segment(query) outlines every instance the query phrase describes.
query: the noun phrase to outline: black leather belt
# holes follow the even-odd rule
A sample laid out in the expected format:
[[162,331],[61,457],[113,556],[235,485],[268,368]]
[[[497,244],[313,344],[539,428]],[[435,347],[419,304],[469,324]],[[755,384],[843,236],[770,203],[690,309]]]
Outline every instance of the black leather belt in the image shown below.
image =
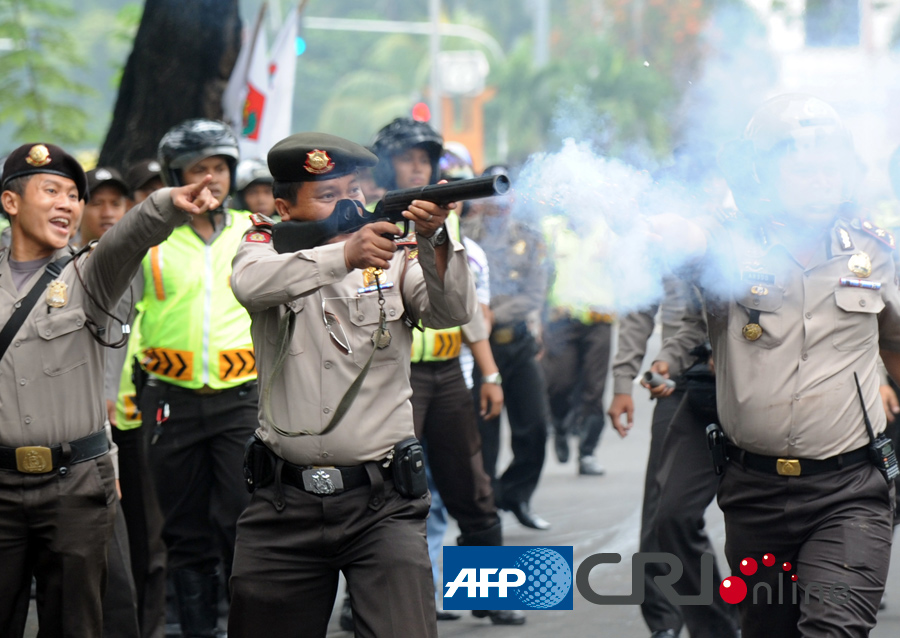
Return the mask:
[[[13,471],[28,474],[44,474],[58,469],[61,474],[66,474],[65,466],[80,463],[102,456],[109,451],[109,442],[105,430],[101,430],[86,437],[64,444],[57,444],[50,446],[27,446],[16,448],[0,446],[0,470]],[[63,448],[68,448],[68,456],[64,459]]]
[[147,386],[164,389],[168,393],[192,395],[193,396],[212,396],[221,394],[226,392],[246,390],[251,390],[257,386],[257,380],[253,380],[239,385],[226,388],[216,389],[205,386],[195,389],[182,387],[156,378],[152,378],[147,381]]
[[865,447],[824,459],[812,459],[782,458],[751,453],[729,443],[727,449],[730,460],[738,462],[746,468],[761,472],[783,476],[804,476],[839,470],[851,466],[860,464],[869,460],[868,449]]
[[[344,467],[327,467],[299,466],[285,462],[281,474],[283,483],[317,495],[329,495],[369,485],[370,481],[366,464]],[[385,461],[371,462],[378,470],[385,481],[392,480],[392,469],[383,467]]]

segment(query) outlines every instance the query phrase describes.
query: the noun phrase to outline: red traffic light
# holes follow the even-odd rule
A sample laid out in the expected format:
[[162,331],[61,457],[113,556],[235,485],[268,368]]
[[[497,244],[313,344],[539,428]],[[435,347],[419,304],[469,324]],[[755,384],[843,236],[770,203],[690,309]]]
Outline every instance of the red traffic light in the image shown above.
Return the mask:
[[412,119],[421,122],[428,122],[431,118],[431,114],[430,109],[427,104],[423,102],[419,102],[414,105],[412,109]]

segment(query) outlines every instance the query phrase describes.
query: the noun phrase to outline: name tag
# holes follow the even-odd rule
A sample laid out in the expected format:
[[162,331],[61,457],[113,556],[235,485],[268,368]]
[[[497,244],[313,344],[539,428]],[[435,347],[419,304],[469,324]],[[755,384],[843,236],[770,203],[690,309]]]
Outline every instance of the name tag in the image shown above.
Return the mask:
[[775,276],[772,274],[763,273],[748,271],[742,271],[741,278],[743,281],[764,283],[774,285],[775,281]]

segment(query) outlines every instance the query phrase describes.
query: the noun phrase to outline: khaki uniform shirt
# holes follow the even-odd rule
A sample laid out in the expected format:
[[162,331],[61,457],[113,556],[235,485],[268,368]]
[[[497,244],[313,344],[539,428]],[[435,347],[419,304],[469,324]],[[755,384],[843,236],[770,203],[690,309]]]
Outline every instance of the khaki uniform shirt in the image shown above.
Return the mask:
[[[61,308],[51,308],[41,296],[0,362],[0,445],[14,447],[39,445],[48,446],[85,437],[103,428],[107,417],[104,395],[105,348],[95,341],[86,323],[88,318],[107,329],[105,339],[113,338],[112,321],[87,295],[75,272],[74,263],[70,261],[59,277],[67,286],[67,303]],[[172,206],[168,189],[163,189],[131,211],[102,237],[94,249],[78,258],[78,265],[86,287],[99,305],[112,313],[135,273],[146,251],[166,238],[176,226],[187,221],[187,214]],[[41,276],[38,272],[18,291],[13,283],[9,265],[9,250],[0,254],[0,325],[5,325],[15,308],[15,303],[23,299]],[[53,260],[75,251],[68,247],[57,252]]]
[[[819,244],[817,251],[806,268],[800,265],[784,246],[772,241],[760,227],[735,229],[708,245],[723,257],[713,263],[733,263],[731,271],[715,274],[711,265],[697,275],[704,295],[717,379],[718,410],[723,429],[735,445],[751,452],[773,456],[820,459],[861,448],[869,443],[853,373],[858,373],[866,406],[875,434],[884,430],[886,421],[878,390],[879,349],[900,352],[900,294],[892,250],[869,223],[839,219]],[[753,342],[742,333],[754,310],[760,311],[758,322],[763,334]],[[852,272],[850,258],[863,252],[867,257],[855,261],[871,261],[871,275]],[[840,284],[841,277],[881,284],[880,291]]]
[[[662,339],[666,340],[675,335],[680,327],[690,287],[684,280],[674,277],[665,277],[663,281],[665,296],[661,304],[655,304],[642,311],[628,314],[619,320],[618,333],[618,344],[612,367],[615,394],[631,394],[634,380],[638,375],[646,352],[646,345],[653,332],[655,324],[655,318],[658,312],[662,326]],[[682,365],[672,365],[670,369],[670,376],[675,376],[683,370]]]
[[[262,393],[271,384],[271,412],[277,426],[286,431],[307,430],[317,432],[326,428],[346,391],[356,379],[373,350],[372,336],[379,324],[379,293],[360,291],[370,284],[362,270],[346,270],[343,242],[291,253],[277,254],[271,242],[250,241],[261,233],[251,233],[240,247],[233,263],[232,288],[238,300],[251,312],[254,347]],[[414,436],[410,382],[411,331],[401,320],[405,307],[427,327],[442,328],[464,325],[474,316],[476,301],[474,284],[462,245],[451,239],[447,268],[443,282],[437,276],[433,246],[424,240],[408,258],[401,249],[394,254],[390,267],[381,277],[385,301],[384,308],[391,337],[390,346],[376,351],[371,368],[354,402],[337,427],[323,436],[282,437],[265,420],[261,400],[258,435],[277,455],[297,465],[348,466],[385,458],[398,441]],[[296,313],[295,330],[281,375],[272,382],[271,373],[278,350],[276,343],[279,319],[286,311]],[[341,322],[333,331],[352,347],[350,355],[339,349],[330,337],[323,319],[323,307]],[[399,283],[405,265],[407,269],[402,292]]]

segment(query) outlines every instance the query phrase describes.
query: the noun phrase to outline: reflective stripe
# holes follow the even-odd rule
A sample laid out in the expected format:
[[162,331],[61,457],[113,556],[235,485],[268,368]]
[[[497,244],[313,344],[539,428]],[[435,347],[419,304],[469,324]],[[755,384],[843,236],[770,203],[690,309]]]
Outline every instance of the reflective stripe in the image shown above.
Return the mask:
[[210,328],[212,309],[212,295],[213,275],[211,245],[206,244],[204,248],[205,264],[205,276],[204,280],[205,292],[202,343],[202,381],[204,385],[208,385],[210,380],[209,371],[209,354]]
[[177,350],[165,348],[151,348],[144,350],[141,362],[142,367],[152,374],[180,381],[187,381],[193,379],[193,364],[194,354],[189,351]]
[[435,332],[434,337],[434,343],[432,355],[434,359],[450,359],[458,357],[461,349],[462,341],[462,336],[461,331],[457,330],[452,332]]
[[236,350],[221,351],[219,358],[219,376],[222,381],[232,381],[247,377],[251,377],[256,376],[257,372],[254,351],[251,349],[234,349]]
[[133,421],[140,421],[142,417],[141,413],[136,403],[136,395],[132,394],[129,394],[122,397],[124,404],[124,411],[126,419]]
[[165,300],[166,298],[162,277],[162,263],[161,246],[157,245],[150,249],[150,253],[151,269],[156,296],[158,300]]

